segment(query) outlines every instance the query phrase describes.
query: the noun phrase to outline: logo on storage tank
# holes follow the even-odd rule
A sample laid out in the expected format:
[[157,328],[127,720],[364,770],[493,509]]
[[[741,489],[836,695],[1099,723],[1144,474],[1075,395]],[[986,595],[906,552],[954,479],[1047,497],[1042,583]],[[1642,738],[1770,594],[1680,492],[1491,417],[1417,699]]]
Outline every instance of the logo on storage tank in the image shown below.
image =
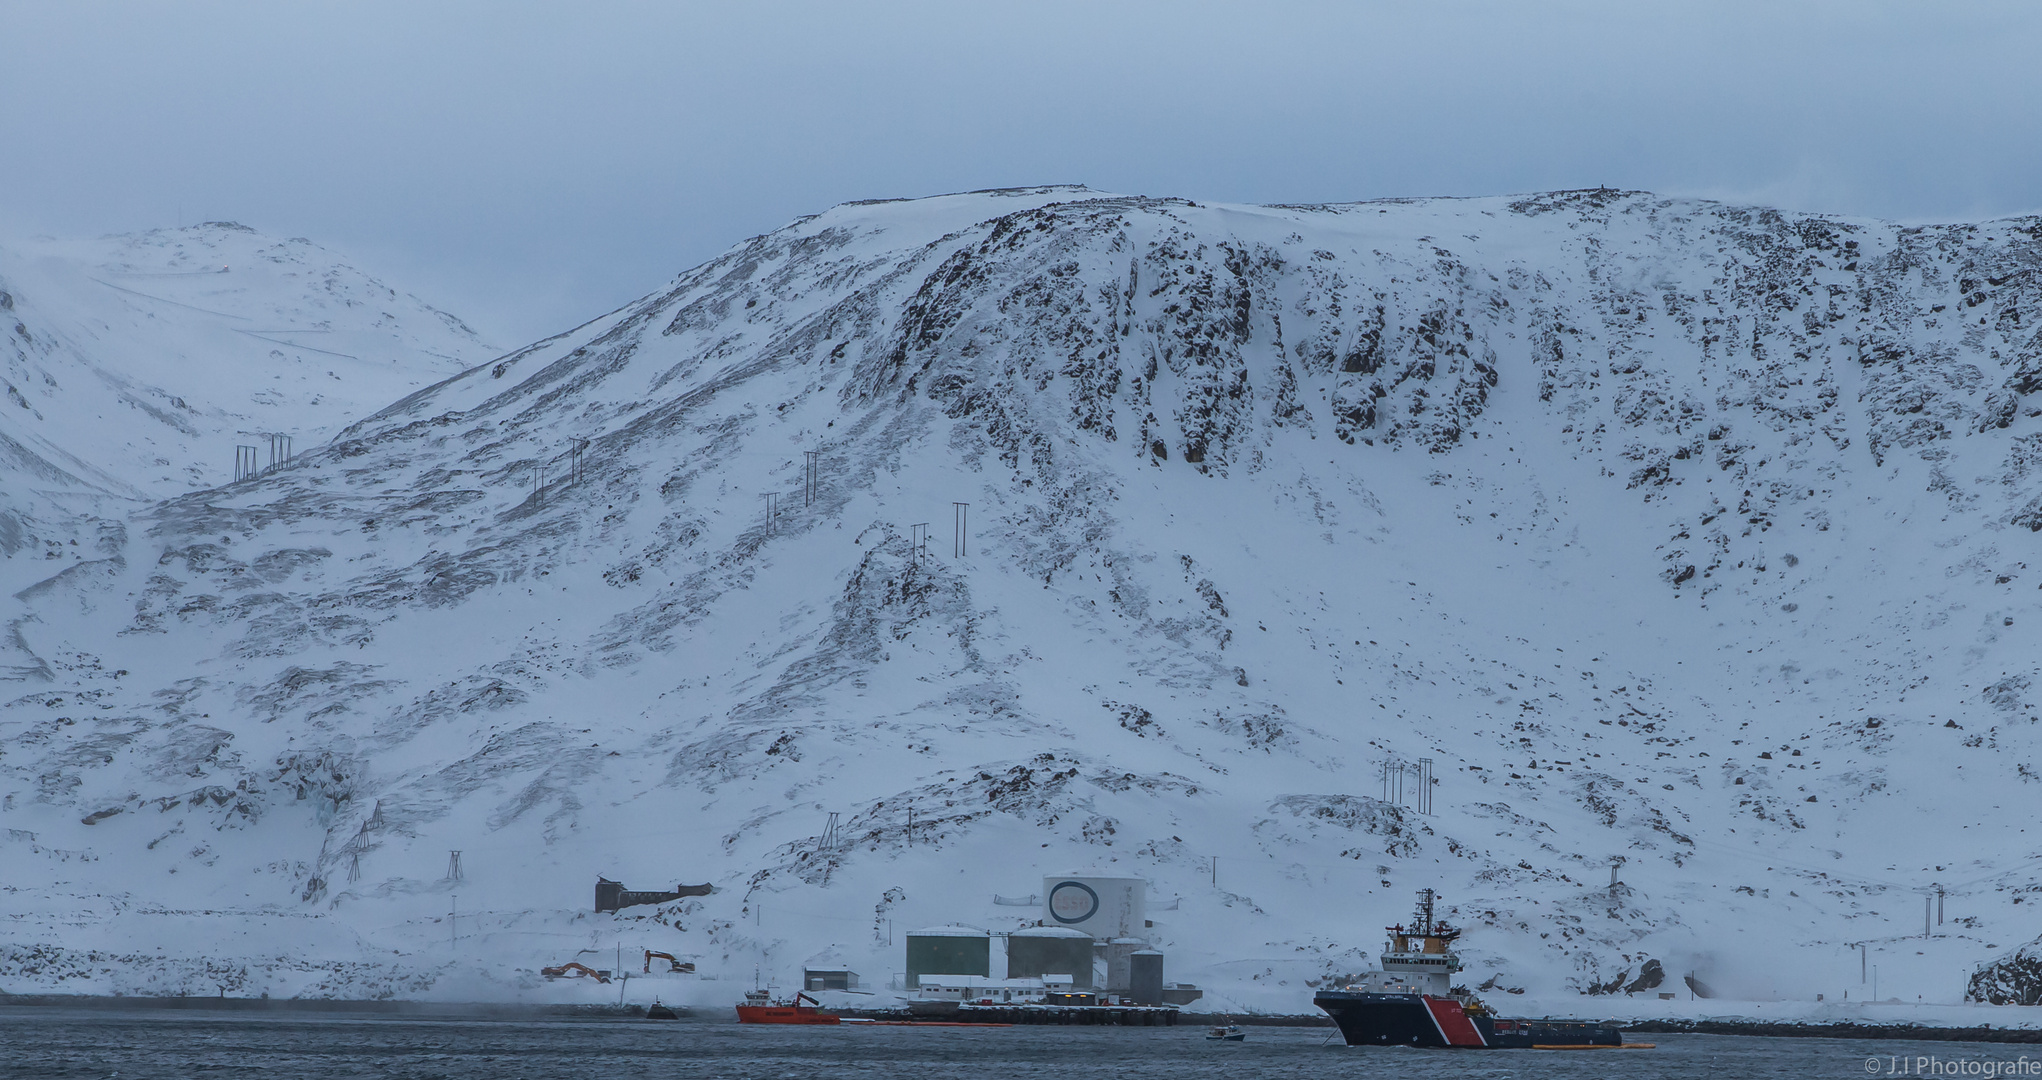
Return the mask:
[[1079,923],[1090,919],[1098,912],[1100,904],[1097,893],[1087,885],[1076,881],[1064,881],[1056,885],[1050,890],[1048,904],[1051,915],[1058,921],[1064,923]]

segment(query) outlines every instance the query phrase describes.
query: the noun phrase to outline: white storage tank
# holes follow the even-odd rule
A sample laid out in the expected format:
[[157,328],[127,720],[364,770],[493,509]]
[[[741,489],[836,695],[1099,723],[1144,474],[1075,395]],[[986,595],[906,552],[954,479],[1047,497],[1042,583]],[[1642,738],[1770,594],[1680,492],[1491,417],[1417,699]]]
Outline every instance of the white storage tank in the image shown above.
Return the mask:
[[1146,937],[1146,880],[1141,878],[1117,876],[1097,871],[1081,871],[1066,875],[1045,877],[1043,890],[1044,924],[1083,931],[1099,942],[1124,937]]

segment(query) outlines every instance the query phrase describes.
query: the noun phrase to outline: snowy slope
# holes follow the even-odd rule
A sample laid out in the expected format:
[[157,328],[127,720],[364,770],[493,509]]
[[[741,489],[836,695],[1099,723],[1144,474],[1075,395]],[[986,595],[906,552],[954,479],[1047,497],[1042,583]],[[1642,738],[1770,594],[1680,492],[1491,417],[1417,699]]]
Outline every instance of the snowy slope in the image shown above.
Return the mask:
[[[697,958],[708,975],[788,977],[830,945],[871,981],[900,970],[899,932],[951,920],[1012,929],[1034,913],[992,903],[1078,866],[1150,877],[1168,978],[1209,987],[1209,1006],[1302,1011],[1316,981],[1365,966],[1418,887],[1439,887],[1468,932],[1469,982],[1569,1009],[1572,994],[1635,986],[1648,961],[1743,1000],[1862,997],[1857,942],[1882,972],[1881,995],[1954,1002],[1973,964],[2036,937],[2036,575],[2028,570],[2042,518],[2037,221],[1909,228],[1619,192],[1288,207],[1210,206],[1058,187],[840,207],[745,244],[619,312],[403,398],[259,482],[176,496],[139,517],[99,560],[23,594],[32,671],[0,712],[0,798],[11,877],[0,988],[553,997],[616,993],[538,981],[539,965],[651,947]],[[597,873],[643,888],[710,880],[714,895],[612,917],[587,912]],[[1435,765],[1432,814],[1381,777],[1423,757]],[[1940,885],[1949,920],[1921,938],[1924,901]],[[645,990],[721,1002],[729,982]],[[970,531],[955,554],[951,503],[970,503]],[[832,812],[844,843],[819,847]]]
[[[231,222],[83,241],[30,240],[0,248],[0,415],[0,553],[45,557],[80,531],[89,540],[97,527],[63,527],[76,514],[124,515],[135,500],[151,501],[233,480],[237,444],[257,447],[260,466],[269,465],[272,433],[290,436],[295,450],[309,449],[376,407],[495,355],[462,321],[381,283],[304,239],[275,240]],[[31,582],[8,577],[9,592]]]

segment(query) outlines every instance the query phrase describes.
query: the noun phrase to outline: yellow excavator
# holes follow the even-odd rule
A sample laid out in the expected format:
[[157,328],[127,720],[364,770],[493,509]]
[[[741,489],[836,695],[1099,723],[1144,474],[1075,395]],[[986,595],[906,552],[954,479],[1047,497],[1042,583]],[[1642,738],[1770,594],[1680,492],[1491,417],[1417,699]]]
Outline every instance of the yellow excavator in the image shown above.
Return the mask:
[[695,973],[695,965],[691,962],[682,961],[670,953],[649,950],[645,950],[643,974],[652,974],[652,962],[655,958],[667,960],[671,966],[671,973]]
[[542,967],[540,973],[549,980],[566,977],[593,977],[600,983],[607,984],[611,979],[607,973],[590,968],[576,961],[571,961],[557,967]]

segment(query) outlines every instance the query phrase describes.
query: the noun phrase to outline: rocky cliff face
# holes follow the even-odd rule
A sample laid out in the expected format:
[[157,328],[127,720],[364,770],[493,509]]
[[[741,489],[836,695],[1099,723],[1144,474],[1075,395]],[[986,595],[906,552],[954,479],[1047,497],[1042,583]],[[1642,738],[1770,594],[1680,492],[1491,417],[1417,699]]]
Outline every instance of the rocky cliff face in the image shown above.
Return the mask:
[[[259,482],[172,497],[134,520],[93,560],[22,593],[0,772],[10,849],[48,882],[8,894],[37,951],[0,958],[5,985],[181,986],[197,953],[137,959],[144,919],[86,915],[86,894],[196,925],[193,939],[277,992],[547,993],[529,973],[584,947],[660,948],[733,973],[836,946],[884,973],[888,921],[1016,923],[991,897],[1080,864],[1143,875],[1179,904],[1154,920],[1172,972],[1242,1006],[1296,1009],[1329,973],[1358,969],[1415,887],[1440,887],[1470,931],[1471,981],[1551,993],[1624,989],[1673,970],[1742,996],[1799,995],[1856,978],[1850,941],[1886,942],[1888,976],[1954,1000],[1950,965],[2030,935],[2024,807],[2036,775],[2029,558],[2041,526],[2042,350],[2036,221],[1912,228],[1598,190],[1506,199],[1246,208],[1039,188],[839,208],[747,243],[627,308],[412,394]],[[628,881],[713,880],[716,894],[614,917],[586,911],[597,873]],[[1967,922],[1917,942],[1920,891],[1940,883]],[[442,927],[453,892],[480,910]],[[264,961],[285,937],[319,943]]]

